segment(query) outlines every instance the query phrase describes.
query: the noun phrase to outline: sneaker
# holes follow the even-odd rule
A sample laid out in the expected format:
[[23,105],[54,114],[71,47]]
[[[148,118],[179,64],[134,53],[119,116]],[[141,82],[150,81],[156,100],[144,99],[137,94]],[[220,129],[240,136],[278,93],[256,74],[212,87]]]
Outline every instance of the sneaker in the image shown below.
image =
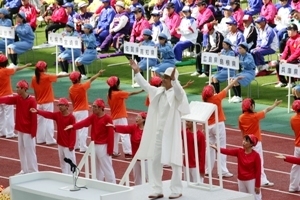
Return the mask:
[[235,98],[236,100],[237,96],[233,96],[230,100],[229,98],[229,102],[232,102]]
[[291,88],[295,87],[295,83],[290,83],[292,84],[288,83],[285,87],[286,88]]
[[270,65],[266,64],[262,66],[261,69],[262,70],[267,70],[268,72],[269,66]]
[[125,154],[125,160],[131,160],[132,159],[132,155],[130,154]]
[[170,194],[169,199],[176,199],[182,196],[182,194],[180,193],[171,193],[171,196]]
[[227,178],[233,177],[233,174],[229,172],[228,172],[224,174],[222,174],[222,177]]
[[137,83],[135,83],[131,86],[134,88],[139,88],[141,86]]
[[237,97],[230,102],[234,103],[238,103],[242,102],[242,98],[237,96],[235,96]]
[[6,136],[7,139],[16,138],[19,136],[15,134],[10,135]]
[[59,75],[65,75],[69,73],[62,71],[57,74]]
[[96,50],[97,52],[101,52],[103,50],[99,47],[97,47]]
[[199,76],[200,74],[196,71],[192,73],[191,76]]
[[262,183],[261,187],[270,187],[274,186],[274,183],[270,182],[267,183],[263,184]]
[[282,87],[284,87],[286,86],[286,84],[280,82],[278,83],[273,87],[279,88]]
[[163,194],[159,193],[154,193],[148,196],[149,199],[157,199],[162,198],[165,196]]
[[112,157],[115,158],[120,156],[122,154],[120,153],[113,153]]
[[178,64],[182,62],[183,61],[175,60],[175,64]]
[[197,77],[202,78],[204,78],[208,76],[204,73],[203,73]]
[[82,80],[86,80],[87,78],[87,76],[83,74],[81,74],[81,78]]

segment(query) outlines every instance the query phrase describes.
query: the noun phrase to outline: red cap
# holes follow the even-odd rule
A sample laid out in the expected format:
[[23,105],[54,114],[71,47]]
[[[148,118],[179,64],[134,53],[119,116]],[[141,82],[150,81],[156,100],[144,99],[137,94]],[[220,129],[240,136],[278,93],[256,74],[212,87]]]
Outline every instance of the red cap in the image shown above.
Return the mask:
[[69,103],[67,99],[65,98],[59,98],[58,103],[58,105],[65,105],[69,106]]
[[162,79],[158,76],[153,76],[155,77],[152,77],[150,81],[150,85],[157,87],[161,86],[162,82]]
[[118,77],[116,76],[112,76],[107,79],[107,84],[111,87],[115,86],[116,85],[118,81]]
[[251,143],[254,145],[252,146],[256,146],[257,142],[258,142],[258,138],[254,135],[252,134],[248,134],[250,135],[247,135],[251,141]]
[[36,64],[36,68],[40,69],[38,70],[43,70],[47,67],[47,63],[43,61],[38,61]]
[[300,100],[295,100],[292,105],[292,109],[296,112],[298,112],[300,109]]
[[243,100],[242,103],[242,111],[246,111],[250,110],[251,106],[252,106],[252,102],[251,98],[247,98]]
[[97,105],[98,107],[105,108],[105,104],[104,100],[103,100],[100,98],[96,99],[93,103],[93,105]]
[[140,112],[139,115],[144,119],[146,119],[147,115],[147,113],[145,112]]
[[77,81],[77,79],[78,81],[81,76],[80,72],[76,71],[72,72],[69,76],[70,80],[73,82]]
[[213,28],[213,24],[211,23],[206,23],[203,27],[202,32],[205,32],[206,33],[212,30]]
[[204,87],[202,93],[202,100],[205,101],[209,98],[213,96],[215,92],[214,89],[215,88],[211,85],[208,85]]
[[17,84],[17,86],[21,88],[25,88],[27,90],[29,87],[28,82],[27,84],[26,80],[20,80]]
[[0,54],[0,63],[5,62],[8,60],[6,56],[4,54]]

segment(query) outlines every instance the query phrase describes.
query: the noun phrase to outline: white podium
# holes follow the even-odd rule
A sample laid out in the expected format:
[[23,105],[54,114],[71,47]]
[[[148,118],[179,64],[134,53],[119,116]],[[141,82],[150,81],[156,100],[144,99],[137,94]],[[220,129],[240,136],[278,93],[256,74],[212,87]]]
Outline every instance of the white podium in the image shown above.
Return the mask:
[[84,185],[89,189],[82,189],[78,191],[72,192],[68,190],[73,187],[72,176],[55,172],[38,172],[29,174],[14,176],[10,177],[10,182],[11,196],[13,200],[80,200],[105,200],[128,199],[133,199],[133,188],[90,179],[79,177],[77,182],[78,186]]

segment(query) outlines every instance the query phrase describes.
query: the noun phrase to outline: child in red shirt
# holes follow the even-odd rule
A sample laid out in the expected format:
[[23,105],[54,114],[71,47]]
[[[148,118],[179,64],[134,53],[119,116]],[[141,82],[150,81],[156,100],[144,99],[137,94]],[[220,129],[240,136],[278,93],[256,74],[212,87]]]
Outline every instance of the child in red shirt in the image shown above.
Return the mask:
[[38,170],[37,160],[36,153],[35,145],[35,140],[37,129],[37,117],[36,113],[30,112],[30,108],[36,108],[37,104],[34,97],[29,95],[27,92],[29,85],[24,79],[18,82],[16,87],[18,95],[14,96],[0,97],[0,104],[16,105],[16,112],[15,129],[18,134],[18,146],[19,154],[21,165],[21,171],[19,174],[35,172],[39,171]]
[[[240,192],[243,192],[253,194],[256,200],[261,200],[262,198],[260,190],[261,182],[261,162],[259,154],[252,148],[257,144],[258,140],[254,135],[250,134],[243,137],[243,148],[228,149],[224,148],[220,148],[221,153],[227,155],[236,156],[238,165],[238,187]],[[214,144],[210,146],[217,151],[217,148]]]
[[[195,154],[194,137],[193,122],[189,121],[186,121],[186,132],[187,144],[188,164],[189,169],[188,169],[191,183],[192,182],[197,182],[197,177],[198,173],[196,167],[196,158]],[[197,144],[198,148],[199,164],[200,182],[203,183],[204,176],[205,172],[205,137],[203,133],[199,129],[196,134],[197,134]],[[183,169],[184,175],[184,179],[187,180],[186,167],[186,161],[184,158],[184,171]],[[184,141],[184,135],[182,135],[183,139]]]
[[[105,176],[105,181],[113,183],[116,183],[115,175],[112,164],[112,159],[114,140],[114,131],[112,126],[108,126],[112,124],[112,120],[110,116],[104,113],[105,104],[103,100],[99,98],[95,100],[92,106],[93,114],[86,118],[72,125],[67,126],[64,130],[72,129],[77,130],[82,128],[91,126],[91,140],[95,142],[96,164],[96,170],[97,174],[96,175],[97,179],[103,181]],[[103,176],[104,173],[104,178]]]
[[75,153],[74,149],[76,138],[76,133],[74,129],[72,129],[65,131],[64,128],[69,125],[75,123],[75,118],[72,113],[71,114],[68,110],[69,106],[68,101],[66,98],[60,98],[58,102],[59,112],[51,112],[42,110],[38,110],[34,108],[29,109],[32,113],[36,113],[48,119],[52,119],[52,120],[56,121],[57,127],[57,137],[58,151],[60,164],[62,171],[62,173],[68,174],[72,174],[72,170],[71,172],[69,165],[64,161],[64,158],[69,158],[74,163],[76,163]]

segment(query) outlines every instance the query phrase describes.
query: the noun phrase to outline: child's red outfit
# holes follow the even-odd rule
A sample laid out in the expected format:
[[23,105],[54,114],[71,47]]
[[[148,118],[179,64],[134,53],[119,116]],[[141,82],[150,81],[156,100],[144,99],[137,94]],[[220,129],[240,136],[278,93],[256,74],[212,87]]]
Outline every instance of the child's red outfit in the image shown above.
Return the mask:
[[64,158],[68,158],[72,160],[73,163],[76,163],[76,160],[74,148],[76,140],[76,130],[72,129],[66,131],[63,129],[69,125],[71,125],[75,123],[75,117],[71,113],[65,116],[60,112],[54,112],[54,113],[46,111],[40,110],[38,110],[38,114],[48,119],[52,119],[52,120],[56,121],[57,127],[57,137],[58,151],[61,169],[62,169],[62,173],[69,174],[71,174],[70,166],[64,161]]
[[18,146],[19,154],[21,165],[21,170],[25,173],[37,172],[38,170],[36,152],[35,145],[35,138],[37,130],[37,117],[36,113],[31,113],[29,108],[36,108],[37,104],[35,98],[29,95],[25,99],[18,95],[16,96],[9,96],[0,98],[0,103],[11,105],[16,105],[16,112],[15,129],[18,134]]
[[[194,139],[194,133],[193,133],[188,129],[186,129],[187,143],[188,158],[189,164],[189,171],[190,181],[193,182],[197,182],[196,160],[195,152]],[[203,133],[199,130],[197,132],[197,140],[198,150],[200,174],[204,174],[205,172],[205,148],[206,150],[205,143],[205,137]],[[187,180],[186,168],[185,170],[184,168],[184,174],[185,180]],[[184,167],[186,166],[186,163],[184,158]],[[203,178],[200,177],[201,181],[202,182],[203,182]],[[185,137],[183,136],[182,136],[183,138]]]
[[[75,130],[85,127],[91,126],[91,140],[94,141],[95,145],[96,158],[97,178],[98,180],[102,180],[105,178],[106,182],[116,183],[114,171],[112,165],[112,160],[111,155],[113,154],[114,136],[114,132],[113,127],[106,125],[108,124],[112,124],[112,120],[110,116],[105,114],[101,118],[94,114],[90,115],[90,116],[83,120],[72,125]],[[101,170],[104,174],[104,177],[102,175]]]
[[239,191],[242,192],[253,194],[255,198],[255,200],[261,200],[261,193],[256,195],[255,191],[255,187],[260,189],[261,183],[261,162],[260,155],[254,150],[253,149],[251,153],[247,154],[246,154],[244,149],[242,148],[230,149],[221,148],[220,150],[222,154],[224,154],[237,157],[238,167],[238,183]]
[[[128,134],[130,134],[130,138],[132,151],[132,156],[134,157],[139,148],[143,132],[143,130],[139,128],[137,124],[133,124],[131,125],[115,125],[115,131],[119,133]],[[140,161],[137,161],[133,168],[134,179],[135,185],[138,185],[142,184],[141,170],[141,166]],[[147,169],[146,171],[146,179],[147,177]],[[147,163],[146,165],[146,170],[147,168]]]
[[283,160],[285,161],[293,164],[300,165],[300,158],[298,158],[291,156],[286,156],[286,159]]

